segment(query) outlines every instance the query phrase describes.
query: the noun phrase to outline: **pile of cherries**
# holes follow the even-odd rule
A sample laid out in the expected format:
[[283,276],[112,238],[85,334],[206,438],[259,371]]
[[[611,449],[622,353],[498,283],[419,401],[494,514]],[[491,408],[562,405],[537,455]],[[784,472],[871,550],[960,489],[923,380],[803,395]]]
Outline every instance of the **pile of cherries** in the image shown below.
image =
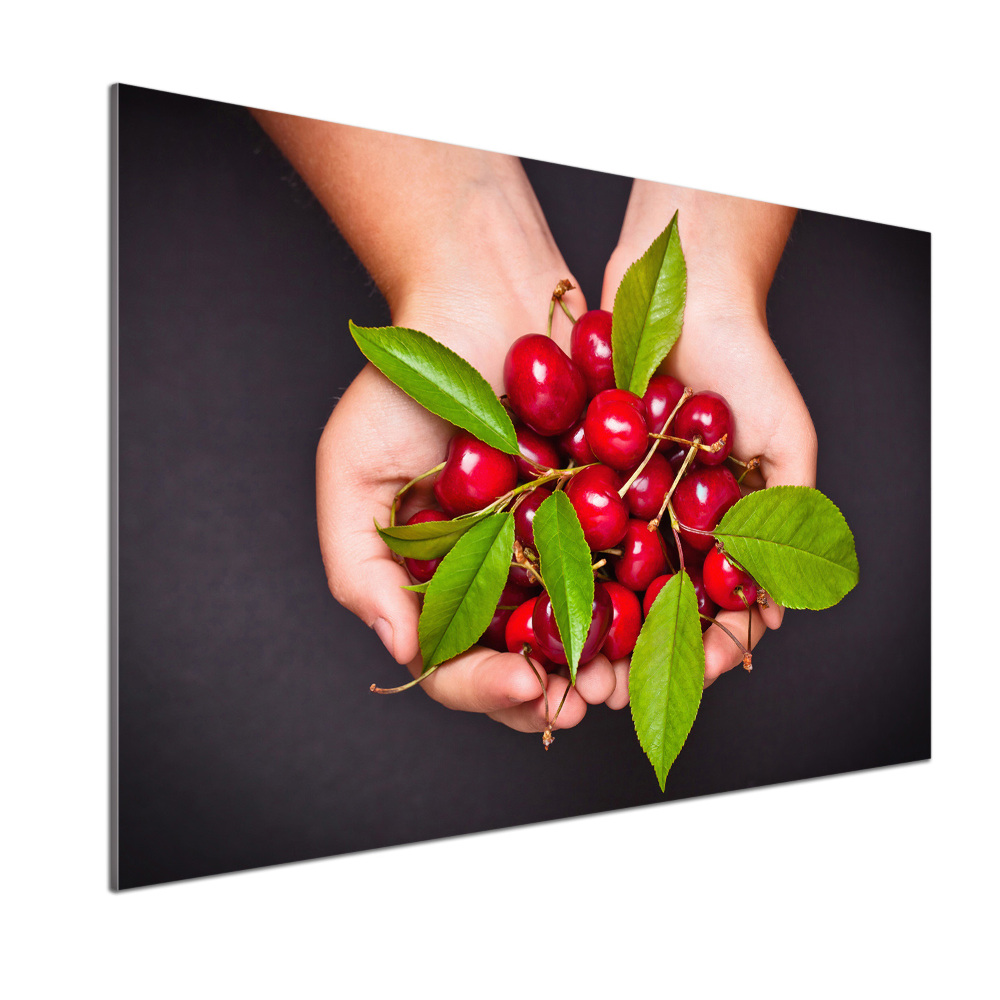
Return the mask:
[[[695,587],[700,614],[711,619],[717,606],[731,610],[749,609],[758,597],[756,583],[717,549],[711,532],[742,492],[727,463],[732,443],[732,415],[724,398],[711,391],[686,394],[683,384],[671,376],[654,374],[643,397],[615,387],[611,342],[612,314],[593,309],[574,322],[570,356],[544,334],[529,334],[512,343],[504,364],[505,403],[513,415],[520,454],[517,458],[490,447],[462,430],[449,443],[446,462],[433,486],[441,510],[421,510],[406,523],[448,519],[482,509],[518,487],[549,475],[548,480],[512,498],[516,538],[509,578],[481,645],[518,654],[529,649],[533,661],[554,672],[567,663],[549,597],[541,587],[533,531],[534,513],[557,485],[551,471],[568,469],[562,479],[597,565],[591,623],[580,660],[583,665],[601,651],[612,660],[630,655],[656,595],[682,563]],[[441,560],[405,560],[415,581],[429,581]],[[670,499],[679,525],[680,547],[665,512],[668,492],[683,466],[687,466]],[[665,434],[681,441],[658,438],[650,434]]]

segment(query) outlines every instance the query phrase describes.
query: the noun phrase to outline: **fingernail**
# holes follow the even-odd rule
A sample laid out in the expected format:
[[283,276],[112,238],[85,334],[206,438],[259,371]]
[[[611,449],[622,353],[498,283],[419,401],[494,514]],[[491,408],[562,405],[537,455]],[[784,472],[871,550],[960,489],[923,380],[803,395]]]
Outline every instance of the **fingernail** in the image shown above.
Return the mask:
[[393,631],[389,622],[381,617],[375,620],[372,627],[390,654],[395,658],[393,647]]

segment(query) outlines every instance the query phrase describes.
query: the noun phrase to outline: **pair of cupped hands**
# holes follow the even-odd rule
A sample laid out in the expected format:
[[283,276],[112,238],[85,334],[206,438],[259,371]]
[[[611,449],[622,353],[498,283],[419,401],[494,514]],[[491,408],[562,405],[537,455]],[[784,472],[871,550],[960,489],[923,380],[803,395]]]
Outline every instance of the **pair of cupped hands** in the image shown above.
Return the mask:
[[[395,495],[402,485],[443,460],[454,428],[413,401],[369,364],[340,398],[323,432],[317,454],[318,527],[323,559],[333,597],[373,628],[391,655],[415,676],[422,670],[417,633],[420,597],[401,588],[411,580],[375,532],[373,518],[385,525]],[[815,485],[816,437],[806,406],[768,333],[764,306],[777,256],[719,253],[717,237],[704,236],[711,219],[686,219],[682,209],[678,225],[688,264],[688,287],[683,332],[663,368],[696,391],[711,388],[726,397],[734,416],[733,454],[741,458],[762,457],[756,485]],[[463,240],[445,239],[428,250],[429,263],[412,279],[385,290],[394,325],[423,331],[461,354],[502,394],[502,368],[510,343],[526,333],[543,332],[553,289],[562,278],[577,286],[542,219],[534,229],[504,210],[495,210]],[[546,728],[546,707],[538,676],[522,656],[475,646],[426,678],[421,685],[429,697],[452,709],[483,713],[515,730],[538,733]],[[616,711],[628,705],[629,659],[613,661],[600,654],[578,669],[575,688],[562,676],[541,674],[550,707],[566,696],[555,728],[577,726],[590,706],[605,704]],[[671,219],[672,207],[664,187],[650,184],[641,198],[634,189],[619,243],[606,267],[600,307],[611,311],[621,277]],[[725,632],[714,624],[705,632],[706,686],[743,660],[742,652]],[[787,215],[767,234],[767,216],[751,214],[745,225],[732,227],[731,238],[752,241],[755,232],[780,253],[792,219]],[[773,603],[751,609],[752,644],[782,623],[783,609]],[[434,503],[429,479],[409,492],[398,522]],[[568,355],[571,321],[556,307],[551,334]],[[717,618],[736,635],[747,634],[747,612],[720,611]],[[576,286],[563,299],[575,317],[589,308]],[[374,681],[396,683],[385,663]],[[693,237],[686,243],[685,222]]]

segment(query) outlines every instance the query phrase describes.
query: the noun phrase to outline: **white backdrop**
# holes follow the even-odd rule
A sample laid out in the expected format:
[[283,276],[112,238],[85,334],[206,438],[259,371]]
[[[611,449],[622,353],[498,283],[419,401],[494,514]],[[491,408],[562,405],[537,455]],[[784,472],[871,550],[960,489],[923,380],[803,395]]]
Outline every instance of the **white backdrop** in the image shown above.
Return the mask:
[[[3,363],[0,368],[4,439],[3,757],[5,798],[3,908],[10,919],[0,980],[16,996],[68,996],[93,986],[114,997],[371,995],[618,995],[643,989],[683,996],[975,995],[982,992],[995,928],[997,643],[990,627],[998,579],[988,537],[972,527],[996,510],[994,461],[996,340],[996,92],[989,32],[952,3],[948,23],[922,23],[867,1],[808,10],[798,4],[715,5],[698,17],[648,4],[615,4],[602,21],[581,23],[567,6],[509,2],[492,12],[470,5],[389,5],[324,15],[298,4],[252,5],[216,14],[209,3],[179,0],[169,5],[89,4],[8,16],[4,76]],[[934,301],[934,761],[925,763],[404,848],[114,894],[107,891],[107,256],[108,86],[116,81],[291,112],[933,231]],[[959,472],[988,462],[974,497],[955,496]]]

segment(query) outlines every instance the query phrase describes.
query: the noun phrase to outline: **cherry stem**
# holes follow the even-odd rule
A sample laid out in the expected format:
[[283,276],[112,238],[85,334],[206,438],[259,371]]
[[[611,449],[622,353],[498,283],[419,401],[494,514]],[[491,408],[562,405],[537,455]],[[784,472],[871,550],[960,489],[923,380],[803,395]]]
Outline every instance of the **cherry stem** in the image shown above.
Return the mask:
[[549,720],[549,709],[546,684],[542,680],[540,675],[530,657],[530,645],[523,642],[521,652],[525,659],[535,675],[543,692],[545,728],[542,735],[543,748],[547,751],[549,747],[554,741],[554,737],[551,730],[553,722]]
[[667,507],[670,517],[670,521],[672,532],[674,536],[676,546],[679,557],[680,567],[680,572],[685,572],[685,566],[683,548],[677,525],[676,517],[673,510],[672,505],[668,502]]
[[422,480],[432,475],[441,471],[445,466],[446,462],[443,462],[438,465],[419,475],[412,479],[401,488],[395,495],[390,508],[389,526],[393,528],[396,524],[395,519],[399,503],[401,499],[409,489]]
[[712,530],[702,529],[684,524],[676,520],[676,515],[671,515],[676,521],[678,527],[691,533],[715,537]]
[[574,325],[578,321],[564,301],[560,297],[559,304],[570,321]]
[[748,671],[752,669],[752,664],[750,649],[752,638],[752,614],[751,607],[744,593],[742,586],[738,586],[735,591],[742,599],[746,607],[748,614],[748,627],[746,648],[743,659],[743,666]]
[[592,564],[592,571],[596,573],[596,572],[607,564],[607,558],[603,558]]
[[515,561],[511,563],[511,567],[516,566],[523,568],[530,576],[534,577],[541,586],[545,589],[545,583],[540,573],[526,556],[522,561]]
[[696,455],[698,448],[697,438],[692,444],[674,480],[665,496],[660,509],[656,517],[649,522],[648,526],[649,530],[654,531],[658,528],[660,521],[668,506],[671,498],[676,488],[684,474]]
[[745,657],[750,652],[728,627],[714,617],[699,613],[700,618],[716,625],[726,633],[743,653]]
[[436,671],[437,665],[425,671],[409,682],[397,687],[386,689],[377,687],[374,683],[370,686],[370,691],[379,694],[393,694],[401,692],[411,688],[422,681]]
[[744,466],[744,470],[738,478],[737,481],[738,485],[741,484],[746,475],[750,472],[760,467],[761,461],[759,456],[755,456],[746,463],[740,462],[736,460],[739,464]]
[[561,700],[555,714],[552,719],[550,725],[554,725],[567,698],[568,692],[573,685],[571,681],[565,689]]
[[483,513],[502,508],[514,498],[554,479],[568,478],[597,463],[575,467],[562,469],[551,469],[534,480],[520,485],[504,494],[477,513]]
[[550,302],[548,311],[547,330],[547,335],[550,339],[552,336],[552,324],[556,300],[554,295]]
[[724,447],[728,437],[727,433],[723,434],[721,438],[712,445],[701,443],[700,438],[696,438],[695,441],[675,436],[659,433],[651,433],[648,435],[658,440],[665,440],[690,446],[696,443],[698,448],[709,453],[716,453]]
[[557,301],[564,312],[573,324],[576,324],[576,319],[563,300],[563,296],[569,291],[576,287],[567,279],[561,279],[556,285],[552,295],[549,312],[549,336],[551,336],[551,323],[555,304]]

